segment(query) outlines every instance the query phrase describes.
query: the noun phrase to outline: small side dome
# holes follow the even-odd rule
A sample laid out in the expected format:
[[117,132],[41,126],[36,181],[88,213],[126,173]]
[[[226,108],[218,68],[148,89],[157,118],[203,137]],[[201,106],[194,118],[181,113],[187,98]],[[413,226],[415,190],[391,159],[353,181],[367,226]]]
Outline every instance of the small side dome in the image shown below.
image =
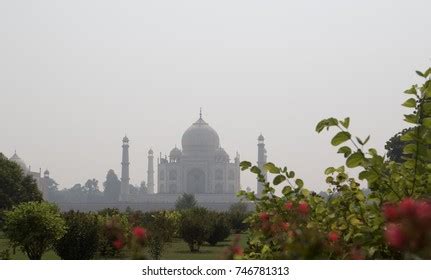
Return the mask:
[[182,154],[181,150],[176,147],[175,148],[171,150],[169,157],[172,163],[172,161],[179,161],[182,156]]
[[230,160],[229,156],[226,151],[222,148],[221,147],[217,149],[215,155],[216,161],[221,162],[228,162]]
[[128,143],[129,141],[129,137],[128,139],[127,134],[123,139],[123,143]]
[[21,169],[25,172],[28,172],[28,169],[26,163],[17,155],[16,150],[14,154],[9,160],[13,162],[14,162],[19,165]]
[[263,135],[261,133],[259,137],[258,136],[258,141],[264,141],[265,139]]
[[44,177],[49,177],[50,172],[48,171],[50,170],[45,170],[44,173]]
[[150,150],[148,152],[149,155],[153,155],[154,153],[151,147]]

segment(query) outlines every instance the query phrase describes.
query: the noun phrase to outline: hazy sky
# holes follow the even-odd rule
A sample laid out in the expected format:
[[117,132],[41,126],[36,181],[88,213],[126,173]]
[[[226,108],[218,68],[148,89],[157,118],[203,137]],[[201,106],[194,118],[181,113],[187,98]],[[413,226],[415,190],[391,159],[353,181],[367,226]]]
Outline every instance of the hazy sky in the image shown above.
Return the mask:
[[[222,145],[233,158],[235,151],[239,151],[242,160],[257,161],[256,139],[261,131],[266,138],[269,160],[296,170],[310,188],[325,190],[323,170],[328,166],[340,164],[342,160],[329,143],[331,134],[319,135],[314,132],[315,125],[320,119],[331,116],[352,118],[352,131],[361,136],[372,135],[370,145],[382,150],[387,139],[406,126],[402,121],[403,90],[418,81],[413,70],[422,70],[431,65],[431,1],[336,0],[292,1],[251,0],[183,1],[178,0],[96,1],[33,1],[0,0],[0,152],[10,157],[14,150],[34,169],[47,168],[62,187],[70,187],[75,183],[83,183],[89,178],[95,178],[102,182],[108,170],[112,168],[120,175],[121,141],[126,132],[131,140],[131,182],[137,184],[146,178],[148,148],[152,147],[156,153],[168,153],[176,144],[180,146],[182,133],[198,118],[199,107],[203,107],[204,118],[219,133]],[[255,187],[253,176],[242,174],[242,185]]]

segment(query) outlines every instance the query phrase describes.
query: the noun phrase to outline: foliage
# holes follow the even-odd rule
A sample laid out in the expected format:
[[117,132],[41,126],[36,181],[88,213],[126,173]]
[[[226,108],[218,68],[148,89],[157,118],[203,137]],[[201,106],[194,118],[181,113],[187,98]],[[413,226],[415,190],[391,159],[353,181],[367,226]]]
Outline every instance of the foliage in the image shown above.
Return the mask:
[[189,247],[191,252],[199,252],[201,246],[208,238],[210,232],[208,220],[208,211],[204,208],[191,208],[183,211],[179,230],[181,238],[187,243]]
[[228,217],[231,224],[231,226],[235,233],[239,234],[240,233],[244,231],[248,228],[248,224],[245,221],[250,214],[247,204],[242,202],[240,202],[233,204],[229,209],[228,213]]
[[124,246],[130,232],[130,226],[128,222],[127,216],[121,214],[107,215],[103,216],[99,214],[98,216],[99,232],[99,238],[98,255],[103,258],[112,258],[121,256],[121,250]]
[[10,251],[9,249],[4,249],[6,250],[0,251],[0,260],[11,260],[11,256]]
[[153,233],[153,234],[150,235],[148,240],[149,250],[150,256],[155,260],[160,260],[161,257],[164,250],[165,242],[162,236]]
[[42,255],[55,244],[56,241],[63,237],[66,232],[66,227],[65,222],[60,215],[58,209],[55,205],[44,202],[26,202],[14,207],[12,210],[5,213],[5,224],[4,231],[6,236],[10,241],[13,248],[19,247],[23,252],[27,254],[28,258],[33,260],[37,260],[41,259]]
[[[321,121],[316,128],[317,133],[334,128],[338,130],[330,142],[346,160],[345,166],[337,167],[330,167],[325,170],[326,182],[329,185],[327,199],[310,191],[305,186],[304,181],[296,177],[295,172],[268,162],[262,170],[248,162],[241,162],[242,170],[250,169],[264,186],[263,193],[258,197],[254,193],[242,191],[241,195],[256,204],[256,212],[247,220],[250,224],[250,237],[245,257],[251,259],[376,259],[427,258],[431,257],[421,249],[429,249],[426,236],[430,235],[430,229],[423,224],[413,223],[414,219],[405,219],[394,224],[386,224],[384,213],[385,205],[413,199],[427,199],[431,193],[431,163],[431,153],[430,149],[431,137],[431,68],[425,72],[417,74],[427,79],[422,86],[414,85],[405,92],[410,97],[402,106],[413,109],[413,113],[405,115],[405,121],[414,126],[399,138],[406,143],[403,149],[403,162],[397,162],[388,160],[374,149],[365,147],[371,137],[361,138],[352,136],[349,130],[350,118],[339,120],[332,118]],[[419,240],[424,240],[419,249],[411,246],[400,246],[396,252],[393,247],[394,242],[388,242],[388,236],[393,236],[401,244],[418,244]],[[358,178],[351,178],[346,171],[346,167],[361,169]],[[366,194],[360,186],[361,181],[367,182],[369,189]],[[274,178],[270,181],[264,175],[268,171]],[[281,186],[281,197],[275,190]],[[419,238],[408,233],[421,234]]]
[[178,198],[175,205],[175,209],[179,211],[189,209],[196,207],[197,207],[197,202],[193,194],[188,194],[184,193]]
[[165,211],[148,212],[134,211],[128,214],[129,223],[134,226],[142,226],[148,229],[152,233],[156,233],[161,236],[165,242],[171,242],[173,237],[179,236],[178,232],[181,216],[180,212],[176,211],[171,211],[163,210]]
[[55,245],[55,251],[63,260],[85,260],[92,259],[97,252],[99,239],[99,226],[97,216],[91,213],[83,213],[72,211],[62,214],[62,216],[66,222],[67,232]]
[[390,139],[386,142],[385,148],[387,151],[386,157],[390,160],[401,164],[406,156],[403,152],[404,147],[408,144],[404,141],[401,140],[401,137],[414,129],[410,128],[409,129],[405,129],[400,132],[396,134]]
[[29,175],[25,175],[23,171],[19,165],[14,162],[8,160],[4,155],[0,153],[0,210],[10,210],[13,206],[23,202],[36,201],[42,201],[42,195],[39,191],[37,187],[36,181]]
[[211,246],[215,246],[218,243],[223,241],[227,238],[228,238],[231,232],[231,226],[227,215],[223,213],[214,212],[210,212],[208,216],[209,230],[209,234],[206,240]]

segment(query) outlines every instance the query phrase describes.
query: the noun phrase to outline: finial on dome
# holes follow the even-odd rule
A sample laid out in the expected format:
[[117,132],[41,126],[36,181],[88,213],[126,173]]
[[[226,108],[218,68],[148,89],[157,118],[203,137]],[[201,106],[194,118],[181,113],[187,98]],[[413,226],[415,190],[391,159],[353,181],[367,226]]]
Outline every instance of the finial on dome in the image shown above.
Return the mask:
[[200,119],[202,119],[202,107],[200,107]]

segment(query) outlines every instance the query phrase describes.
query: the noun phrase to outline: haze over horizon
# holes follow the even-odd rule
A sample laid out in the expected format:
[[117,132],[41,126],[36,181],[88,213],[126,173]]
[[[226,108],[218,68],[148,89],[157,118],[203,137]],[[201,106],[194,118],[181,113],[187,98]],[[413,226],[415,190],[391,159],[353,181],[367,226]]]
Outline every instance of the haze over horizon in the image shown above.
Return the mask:
[[[10,157],[16,149],[20,157],[34,170],[47,168],[63,189],[96,177],[101,187],[108,169],[114,169],[120,178],[121,141],[126,132],[130,139],[131,183],[137,184],[146,179],[148,149],[153,148],[156,154],[168,154],[175,145],[181,147],[181,135],[199,116],[199,108],[203,107],[203,118],[219,133],[221,144],[233,159],[237,150],[242,160],[257,161],[257,137],[262,132],[266,139],[269,161],[288,167],[304,180],[307,186],[318,191],[326,189],[323,172],[326,167],[342,165],[343,159],[330,144],[331,132],[318,135],[314,130],[316,123],[326,117],[350,117],[353,134],[364,137],[371,135],[369,145],[383,152],[385,141],[408,125],[401,121],[406,110],[399,105],[406,99],[402,92],[412,84],[419,82],[414,70],[423,70],[431,65],[431,36],[423,36],[430,33],[429,13],[431,2],[423,0],[405,1],[340,1],[259,1],[255,0],[221,1],[111,1],[18,1],[6,0],[0,2],[0,130],[0,152]],[[252,175],[242,173],[242,186],[255,188],[256,184]]]

